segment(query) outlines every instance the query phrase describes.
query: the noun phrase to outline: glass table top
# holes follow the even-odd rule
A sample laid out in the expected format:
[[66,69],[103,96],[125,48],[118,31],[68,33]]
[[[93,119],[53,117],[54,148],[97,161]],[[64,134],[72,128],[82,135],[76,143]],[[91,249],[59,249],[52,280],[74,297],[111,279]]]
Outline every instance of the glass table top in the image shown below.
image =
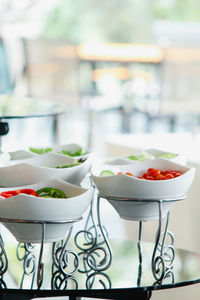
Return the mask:
[[[71,290],[74,295],[89,296],[95,296],[97,291],[102,291],[104,297],[113,291],[124,292],[132,292],[170,288],[194,284],[200,282],[200,254],[180,249],[175,249],[175,257],[172,265],[170,265],[170,273],[161,281],[156,281],[153,275],[151,262],[154,247],[153,243],[142,242],[140,251],[139,253],[138,242],[125,240],[109,240],[110,247],[112,251],[112,259],[109,268],[95,271],[90,268],[86,262],[86,252],[77,248],[72,237],[67,245],[66,249],[69,250],[66,261],[71,262],[70,266],[65,264],[60,268],[58,266],[58,261],[53,253],[52,248],[53,244],[45,244],[43,259],[45,270],[41,291],[38,290],[34,282],[37,276],[32,276],[33,261],[28,262],[29,266],[24,274],[23,271],[23,260],[25,262],[23,255],[19,255],[18,260],[15,254],[13,245],[10,249],[6,243],[5,249],[8,247],[8,270],[5,274],[4,279],[7,286],[7,290],[19,290],[22,277],[23,279],[23,289],[30,294],[37,290],[38,296],[47,295],[69,295]],[[97,252],[91,251],[89,259],[92,265],[98,261],[105,263],[107,259],[104,255],[104,250],[106,250],[106,244],[101,243]],[[36,244],[34,248],[31,248],[25,253],[31,257],[33,253],[39,253],[40,244]],[[76,268],[76,258],[73,253],[77,254],[80,262],[78,271],[74,272]],[[62,267],[68,270],[68,276],[63,276]],[[17,249],[23,252],[23,243]],[[52,291],[52,281],[55,285]],[[53,245],[59,245],[59,241]],[[54,258],[54,268],[52,264]],[[57,251],[61,253],[62,249]]]
[[14,96],[4,95],[0,95],[0,117],[1,119],[24,118],[36,117],[49,116],[60,114],[66,111],[66,105],[63,103],[56,102],[49,100],[43,99],[39,99],[27,97]]

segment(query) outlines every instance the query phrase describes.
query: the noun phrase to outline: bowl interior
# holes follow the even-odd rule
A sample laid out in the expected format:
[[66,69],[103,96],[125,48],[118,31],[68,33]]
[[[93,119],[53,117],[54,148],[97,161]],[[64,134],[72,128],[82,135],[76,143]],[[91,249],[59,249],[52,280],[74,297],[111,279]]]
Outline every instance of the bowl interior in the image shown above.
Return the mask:
[[140,176],[150,168],[157,168],[164,171],[169,169],[174,170],[180,171],[184,173],[185,173],[191,169],[187,167],[164,159],[156,159],[154,160],[147,161],[145,162],[141,162],[137,164],[133,164],[123,165],[125,164],[117,165],[112,165],[106,164],[108,165],[97,163],[99,164],[94,164],[91,169],[91,171],[92,175],[101,177],[100,176],[100,174],[102,170],[109,170],[116,174],[119,172],[125,173],[126,172],[130,172],[135,176]]
[[64,156],[54,153],[48,153],[41,155],[37,155],[37,156],[32,158],[26,159],[26,163],[27,163],[35,165],[47,167],[54,168],[55,166],[67,164],[73,164],[75,161],[75,159],[70,157]]
[[[80,145],[75,143],[71,143],[71,144],[60,145],[56,146],[53,147],[53,151],[57,153],[60,153],[65,155],[69,155],[71,157],[81,157],[86,155],[90,152],[88,150]],[[63,150],[63,154],[62,152]]]

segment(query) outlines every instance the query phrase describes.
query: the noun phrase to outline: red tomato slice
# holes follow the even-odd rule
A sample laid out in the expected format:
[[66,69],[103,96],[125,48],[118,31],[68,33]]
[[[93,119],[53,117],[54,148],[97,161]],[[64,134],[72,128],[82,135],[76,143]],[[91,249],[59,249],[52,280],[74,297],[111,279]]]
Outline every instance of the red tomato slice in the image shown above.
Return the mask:
[[150,180],[155,180],[155,177],[148,175],[147,175],[145,179]]
[[148,175],[151,176],[155,177],[161,173],[162,172],[158,169],[153,169],[148,171]]
[[124,174],[131,176],[133,176],[133,174],[129,172],[127,172]]
[[165,174],[165,178],[167,179],[171,179],[174,178],[174,175],[170,173],[166,173],[168,174]]
[[159,174],[156,176],[156,180],[165,180],[166,179],[165,175],[161,174]]

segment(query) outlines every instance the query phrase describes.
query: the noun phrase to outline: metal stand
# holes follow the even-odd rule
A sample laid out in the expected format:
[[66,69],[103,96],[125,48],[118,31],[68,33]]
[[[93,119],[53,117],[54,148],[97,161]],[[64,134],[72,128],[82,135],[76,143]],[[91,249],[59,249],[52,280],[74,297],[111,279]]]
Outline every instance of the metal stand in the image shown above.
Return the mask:
[[[165,227],[162,233],[162,225],[164,218],[162,210],[162,206],[163,202],[178,201],[185,199],[187,197],[184,195],[181,197],[173,199],[139,199],[131,198],[115,197],[103,195],[99,193],[97,199],[97,203],[98,221],[100,222],[100,212],[99,203],[101,197],[108,200],[113,200],[117,201],[121,200],[131,202],[129,201],[141,203],[149,202],[153,202],[158,204],[158,227],[156,235],[155,245],[153,251],[151,263],[152,267],[152,274],[156,280],[155,284],[159,284],[166,278],[171,279],[171,282],[174,282],[173,265],[174,260],[175,256],[175,251],[173,246],[174,244],[174,238],[172,233],[168,231],[168,228],[170,212],[167,213],[166,222]],[[137,282],[138,288],[141,284],[142,274],[142,239],[141,241],[142,233],[142,221],[144,220],[139,220],[138,246],[138,256],[139,260],[138,273],[138,277]],[[168,236],[169,240],[169,245],[166,245],[166,240]],[[104,238],[106,243],[105,236]],[[103,231],[102,234],[104,236]]]
[[8,260],[6,252],[4,247],[4,243],[2,238],[0,234],[0,289],[4,289],[7,288],[6,284],[3,278],[3,277],[6,272],[8,268]]
[[[145,290],[139,289],[132,292],[131,289],[125,292],[123,289],[117,290],[111,288],[111,280],[105,272],[112,264],[112,251],[108,239],[108,233],[101,222],[100,207],[101,197],[110,200],[122,200],[122,198],[105,196],[99,193],[95,194],[94,188],[94,196],[90,206],[84,229],[77,232],[74,238],[74,243],[79,251],[73,251],[66,248],[72,232],[72,226],[70,226],[66,239],[52,244],[52,266],[51,289],[45,292],[44,296],[48,296],[50,292],[52,297],[57,295],[52,293],[59,290],[62,296],[62,291],[69,290],[68,295],[70,300],[80,300],[80,297],[89,296],[84,293],[93,290],[90,297],[112,299],[132,299],[136,296],[138,300],[148,300],[151,296],[151,290]],[[4,223],[9,222],[14,223],[41,224],[41,238],[38,265],[36,262],[36,258],[33,252],[34,246],[29,243],[19,243],[17,250],[17,256],[19,261],[23,261],[23,274],[20,287],[20,290],[12,290],[15,295],[9,292],[5,296],[0,292],[0,299],[11,299],[12,297],[21,295],[23,300],[42,297],[42,287],[44,278],[44,269],[43,256],[46,232],[46,224],[52,224],[71,223],[81,220],[48,221],[20,220],[0,218],[0,222]],[[163,202],[183,200],[185,196],[178,199],[160,199],[156,200],[142,199],[123,198],[123,201],[143,202],[152,201],[158,204],[158,225],[153,253],[151,259],[152,273],[155,279],[155,284],[160,285],[165,278],[169,279],[174,283],[173,266],[175,255],[173,244],[174,240],[172,233],[168,231],[169,219],[169,211],[164,219],[162,207]],[[138,249],[138,269],[137,286],[142,287],[142,265],[143,261],[142,250],[142,226],[143,220],[138,221],[139,226],[137,247]],[[0,289],[6,290],[6,285],[3,279],[4,274],[8,268],[8,261],[2,238],[0,237]],[[84,274],[86,278],[85,281],[85,290],[79,290],[78,282],[74,275],[76,274]],[[24,286],[24,282],[27,275],[31,281],[31,286],[26,296]],[[34,291],[34,279],[36,279],[36,284],[37,290]],[[106,289],[109,289],[109,294],[102,292]],[[164,232],[162,226],[165,218]],[[166,245],[168,239],[170,242]]]
[[[43,254],[45,239],[45,230],[47,224],[63,224],[70,223],[72,224],[77,221],[80,221],[82,218],[72,220],[52,221],[23,220],[0,218],[0,222],[6,223],[7,222],[14,223],[33,224],[37,224],[41,225],[41,237],[39,257],[37,271],[37,289],[41,289],[44,277],[44,263],[42,262],[43,258]],[[21,290],[23,288],[25,276],[32,276],[31,289],[33,289],[36,269],[36,259],[32,251],[34,247],[29,243],[19,243],[17,250],[17,256],[20,261],[23,261],[23,274],[20,286]],[[8,261],[2,238],[0,238],[0,248],[1,252],[0,258],[2,262],[2,266],[0,276],[3,277],[3,275],[6,271],[8,267]],[[66,253],[65,248],[71,234],[72,226],[69,231],[68,236],[65,242],[63,249],[59,258],[58,268],[60,268],[63,272],[63,262],[63,258]],[[22,256],[20,253],[20,249],[24,248],[24,253]],[[54,255],[54,265],[57,266],[57,262]],[[2,278],[2,288],[4,286]],[[64,263],[64,266],[66,266],[66,263]],[[67,251],[67,256],[69,253]],[[5,287],[6,289],[6,284]]]
[[[78,282],[73,275],[78,271],[79,265],[79,258],[77,254],[73,251],[71,250],[67,250],[66,247],[71,235],[72,231],[72,227],[71,227],[65,240],[66,241],[62,240],[62,241],[57,243],[55,242],[53,243],[52,254],[53,262],[52,267],[52,271],[51,288],[55,290],[67,289],[68,287],[69,282],[73,283],[73,288],[78,289]],[[70,262],[70,258],[74,259],[73,260],[73,266],[74,266],[72,270],[68,270],[68,269]]]
[[[174,257],[175,259],[175,253],[173,245],[174,245],[174,238],[172,233],[168,231],[168,228],[170,212],[167,214],[165,227],[163,232],[161,232],[162,220],[163,222],[162,213],[162,201],[158,201],[159,209],[159,221],[157,233],[156,238],[155,245],[152,257],[152,271],[157,284],[161,283],[165,278],[171,278],[171,282],[174,282],[173,267]],[[169,245],[165,245],[167,236],[170,238],[170,243]]]
[[82,262],[82,266],[78,269],[80,273],[86,274],[86,288],[91,289],[98,284],[105,289],[111,288],[111,281],[108,275],[103,272],[110,267],[112,260],[112,252],[109,243],[107,239],[107,233],[106,228],[102,226],[101,222],[100,211],[100,197],[97,198],[97,223],[95,222],[94,213],[94,205],[95,197],[93,197],[91,204],[89,213],[86,222],[84,230],[77,232],[74,239],[76,247],[79,249],[79,257]]

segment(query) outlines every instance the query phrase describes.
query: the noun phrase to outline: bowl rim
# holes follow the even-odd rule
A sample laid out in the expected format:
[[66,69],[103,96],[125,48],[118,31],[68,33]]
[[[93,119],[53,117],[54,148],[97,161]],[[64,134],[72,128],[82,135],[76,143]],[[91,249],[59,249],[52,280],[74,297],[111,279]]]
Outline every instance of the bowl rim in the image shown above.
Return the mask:
[[[105,180],[105,178],[113,178],[117,175],[119,177],[123,178],[127,178],[127,177],[133,180],[139,181],[152,182],[161,182],[175,180],[179,180],[184,177],[190,172],[191,172],[195,171],[195,167],[188,167],[182,164],[181,164],[171,161],[161,158],[158,159],[150,160],[142,162],[138,162],[137,164],[119,165],[115,165],[103,164],[99,162],[96,163],[92,165],[91,170],[91,176],[98,179]],[[153,168],[153,166],[146,166],[147,165],[151,164],[155,164],[154,168],[156,168],[156,164],[162,163],[163,162],[168,163],[169,165],[168,169],[174,167],[175,169],[173,170],[177,170],[180,169],[184,170],[183,174],[181,176],[170,179],[160,180],[146,180],[139,178],[135,176],[130,176],[126,174],[117,174],[111,175],[106,177],[95,174],[95,170],[98,169],[103,170],[107,170],[115,168],[120,170],[120,168],[125,168],[127,167],[133,170],[143,166],[146,167],[146,171],[149,168]]]

